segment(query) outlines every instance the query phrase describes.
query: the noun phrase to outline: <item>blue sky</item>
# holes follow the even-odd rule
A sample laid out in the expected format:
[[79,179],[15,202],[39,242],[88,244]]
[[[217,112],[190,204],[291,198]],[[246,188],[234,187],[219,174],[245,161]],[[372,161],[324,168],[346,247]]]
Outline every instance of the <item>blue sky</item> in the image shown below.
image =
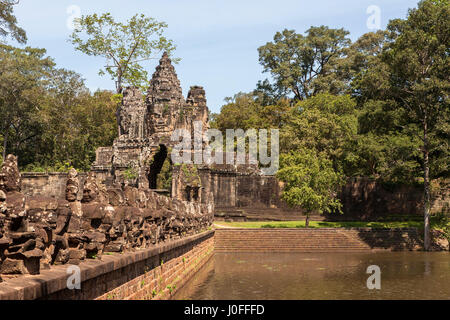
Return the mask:
[[[263,73],[258,61],[257,48],[272,40],[274,34],[286,28],[295,30],[302,33],[311,26],[325,25],[336,28],[343,27],[350,31],[352,40],[369,31],[366,21],[370,15],[366,13],[368,6],[375,5],[380,8],[382,29],[393,18],[405,18],[409,8],[416,7],[418,0],[287,0],[146,0],[21,0],[14,10],[21,26],[28,32],[28,45],[47,49],[49,55],[55,59],[57,65],[80,73],[86,80],[87,86],[91,89],[114,89],[114,82],[108,77],[98,77],[98,68],[104,65],[103,59],[87,56],[74,50],[72,46],[67,40],[71,31],[66,25],[72,13],[67,10],[72,6],[78,6],[82,15],[109,12],[118,19],[124,21],[137,13],[142,13],[169,24],[166,34],[177,46],[175,56],[183,59],[176,67],[185,97],[191,85],[201,85],[205,87],[209,107],[214,113],[219,111],[225,97],[232,96],[240,91],[248,92],[254,89],[257,82],[269,76]],[[151,75],[157,62],[153,60],[145,65]]]

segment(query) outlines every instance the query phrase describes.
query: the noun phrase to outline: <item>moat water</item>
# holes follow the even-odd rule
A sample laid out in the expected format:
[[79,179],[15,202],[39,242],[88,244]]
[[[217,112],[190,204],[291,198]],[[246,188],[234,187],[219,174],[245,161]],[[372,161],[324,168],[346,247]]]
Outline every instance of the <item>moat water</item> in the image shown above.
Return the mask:
[[[340,299],[441,299],[450,300],[450,252],[380,252],[376,253],[294,253],[290,254],[278,253],[259,254],[245,253],[232,254],[216,253],[192,279],[175,294],[174,299],[181,300],[258,300],[272,299],[277,300]],[[367,289],[367,279],[372,275],[365,272],[370,265],[379,265],[381,273],[381,289]]]

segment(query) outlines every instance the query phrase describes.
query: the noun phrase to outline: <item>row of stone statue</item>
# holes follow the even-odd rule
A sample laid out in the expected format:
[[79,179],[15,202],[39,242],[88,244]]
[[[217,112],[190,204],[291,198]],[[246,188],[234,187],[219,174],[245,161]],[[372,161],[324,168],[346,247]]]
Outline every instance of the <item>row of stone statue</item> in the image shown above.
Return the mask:
[[72,169],[68,175],[66,194],[66,199],[59,199],[40,196],[29,197],[21,192],[21,179],[16,157],[10,154],[5,160],[0,172],[0,274],[38,274],[41,268],[48,268],[54,264],[77,264],[87,258],[100,258],[104,252],[121,252],[149,247],[165,241],[197,233],[210,227],[213,219],[212,210],[205,205],[195,202],[186,202],[160,195],[148,189],[138,189],[133,187],[107,188],[96,179],[95,174],[90,173],[84,183],[81,197],[78,173]]

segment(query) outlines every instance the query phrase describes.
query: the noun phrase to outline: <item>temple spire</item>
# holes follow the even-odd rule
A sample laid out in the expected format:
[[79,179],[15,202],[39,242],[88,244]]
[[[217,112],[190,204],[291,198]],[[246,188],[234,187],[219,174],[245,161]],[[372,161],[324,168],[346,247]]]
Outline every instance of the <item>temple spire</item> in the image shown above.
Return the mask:
[[156,103],[162,101],[179,100],[183,100],[181,85],[171,61],[167,52],[164,52],[154,73],[152,77],[148,91],[148,97],[152,99],[152,102]]
[[177,119],[182,111],[185,101],[183,97],[180,82],[167,52],[164,52],[154,73],[151,80],[146,99],[148,108],[147,123],[148,132],[151,134],[165,132],[170,132],[174,129]]
[[164,51],[163,56],[162,54],[162,59],[170,59],[168,54],[167,51]]

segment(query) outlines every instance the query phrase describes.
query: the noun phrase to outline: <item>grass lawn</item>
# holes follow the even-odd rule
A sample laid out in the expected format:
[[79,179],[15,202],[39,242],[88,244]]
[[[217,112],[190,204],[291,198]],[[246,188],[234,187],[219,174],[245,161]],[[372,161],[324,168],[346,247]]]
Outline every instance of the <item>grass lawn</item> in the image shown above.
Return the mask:
[[[388,222],[338,222],[316,221],[310,221],[310,228],[343,228],[358,227],[381,228],[411,228],[409,227],[423,228],[423,222],[419,221],[410,221]],[[218,221],[216,225],[222,226],[240,228],[305,228],[305,221],[263,221],[241,222],[228,222]]]

